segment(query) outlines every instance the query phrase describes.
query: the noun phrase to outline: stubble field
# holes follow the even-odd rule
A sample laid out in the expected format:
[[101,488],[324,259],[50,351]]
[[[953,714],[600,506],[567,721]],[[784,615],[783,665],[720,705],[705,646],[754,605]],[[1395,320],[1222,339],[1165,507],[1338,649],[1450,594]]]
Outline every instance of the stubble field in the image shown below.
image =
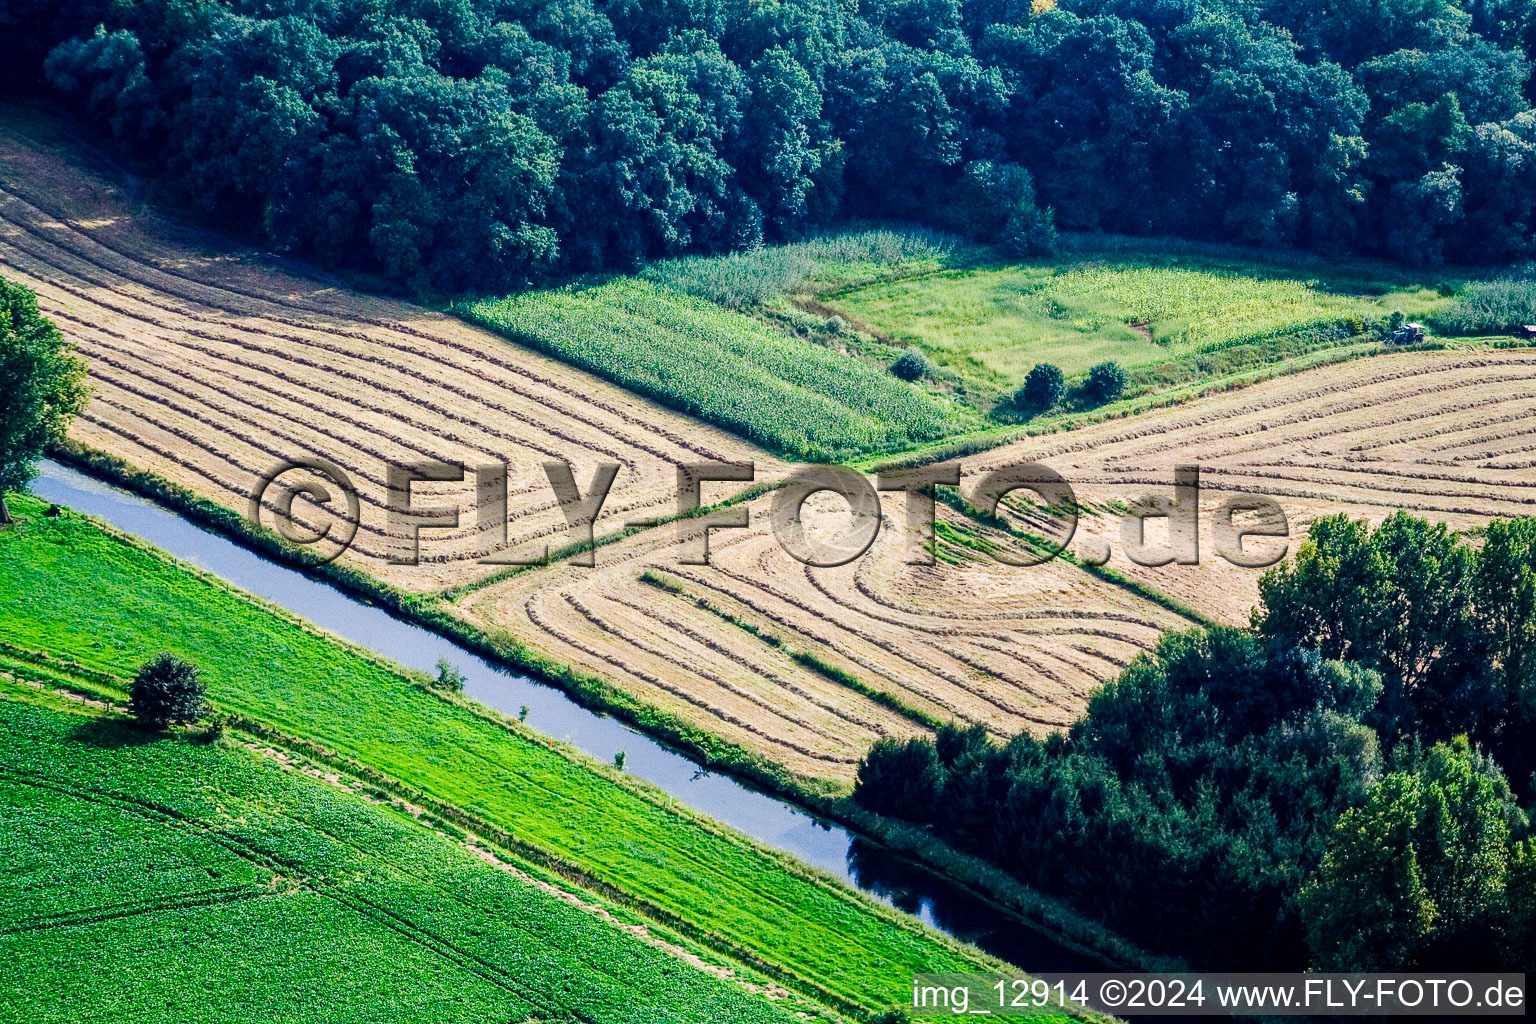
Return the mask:
[[[866,555],[836,569],[806,566],[783,551],[770,526],[770,495],[750,504],[751,527],[712,534],[709,566],[682,564],[678,533],[670,529],[649,532],[600,549],[595,569],[559,566],[521,573],[458,598],[454,607],[477,626],[508,630],[529,646],[612,679],[641,698],[699,722],[806,775],[849,780],[868,745],[882,735],[908,736],[942,720],[985,724],[997,737],[1064,727],[1080,713],[1092,691],[1152,644],[1163,630],[1191,624],[1165,608],[1063,561],[1027,569],[1006,565],[959,545],[942,544],[938,565],[910,565],[903,498],[886,494],[881,530]],[[850,520],[845,511],[822,510],[817,518],[827,533],[842,530]],[[964,527],[963,517],[940,505],[941,522]]]
[[[1259,572],[1227,564],[1213,548],[1213,512],[1234,495],[1266,495],[1277,500],[1289,520],[1292,552],[1315,517],[1340,513],[1377,521],[1399,508],[1464,529],[1477,529],[1493,518],[1530,515],[1536,502],[1536,354],[1528,350],[1472,350],[1396,354],[1305,372],[1125,420],[1114,420],[1074,431],[1031,438],[964,460],[964,481],[972,481],[991,468],[1019,461],[1042,462],[1057,470],[1072,484],[1079,500],[1101,512],[1084,516],[1071,549],[1079,554],[1106,543],[1115,550],[1109,565],[1217,619],[1242,624],[1256,601]],[[1148,494],[1172,497],[1174,465],[1199,464],[1202,493],[1201,565],[1147,568],[1128,561],[1121,544],[1121,518],[1107,512]],[[1043,522],[1014,502],[1019,526],[1039,531]],[[1148,534],[1160,542],[1168,527],[1153,525]]]
[[[442,589],[496,570],[477,561],[495,550],[500,537],[477,522],[478,497],[471,471],[463,483],[417,484],[416,505],[460,508],[460,527],[429,532],[420,566],[391,566],[388,559],[405,553],[405,533],[386,522],[386,466],[425,460],[510,464],[506,550],[521,555],[564,540],[566,525],[540,463],[568,461],[583,489],[601,462],[621,467],[596,529],[601,533],[633,519],[666,514],[674,507],[676,462],[754,459],[766,475],[775,461],[752,445],[454,319],[277,269],[247,251],[193,236],[132,203],[122,189],[77,166],[45,129],[10,116],[0,143],[0,273],[35,290],[41,307],[88,359],[95,394],[71,436],[243,513],[262,476],[285,459],[320,456],[345,469],[359,490],[362,524],[346,558],[398,587],[419,591]],[[293,506],[300,524],[323,522],[302,497]]]

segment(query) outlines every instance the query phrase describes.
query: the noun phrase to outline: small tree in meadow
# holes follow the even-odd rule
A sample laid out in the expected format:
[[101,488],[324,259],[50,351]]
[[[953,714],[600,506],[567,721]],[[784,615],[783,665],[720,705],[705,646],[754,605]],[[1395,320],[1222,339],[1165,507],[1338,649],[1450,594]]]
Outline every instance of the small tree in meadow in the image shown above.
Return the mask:
[[933,369],[932,364],[926,355],[920,350],[913,348],[907,348],[891,367],[891,372],[899,378],[905,381],[914,382],[930,375]]
[[196,666],[172,654],[162,653],[140,668],[132,684],[130,694],[130,710],[139,723],[147,728],[161,730],[174,723],[186,723],[198,720],[206,713],[205,689]]
[[1095,403],[1101,404],[1113,401],[1122,396],[1129,384],[1129,377],[1125,370],[1117,363],[1110,361],[1096,365],[1090,369],[1084,388],[1084,394]]
[[1066,383],[1064,373],[1053,364],[1037,364],[1032,368],[1015,397],[1015,404],[1030,410],[1043,411],[1055,406],[1066,396]]
[[464,689],[465,679],[461,671],[445,658],[441,657],[436,661],[436,676],[432,684],[437,688],[454,692],[460,692]]

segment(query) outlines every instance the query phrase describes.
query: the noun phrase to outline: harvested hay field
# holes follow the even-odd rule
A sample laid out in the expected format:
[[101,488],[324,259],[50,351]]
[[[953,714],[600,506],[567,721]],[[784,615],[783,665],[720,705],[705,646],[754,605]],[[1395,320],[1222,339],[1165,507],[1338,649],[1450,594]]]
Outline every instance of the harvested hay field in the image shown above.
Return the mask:
[[[623,467],[597,526],[599,536],[675,508],[675,464],[698,460],[755,461],[761,482],[785,468],[762,450],[485,331],[408,304],[365,296],[179,227],[142,208],[43,126],[0,112],[12,129],[0,140],[0,272],[27,285],[88,359],[97,393],[73,437],[242,512],[259,477],[284,458],[319,455],[341,464],[361,490],[362,528],[346,559],[395,587],[452,597],[447,607],[474,626],[515,638],[538,654],[598,675],[645,702],[809,777],[847,781],[873,738],[930,731],[938,721],[980,722],[999,736],[1060,728],[1077,717],[1093,690],[1168,630],[1191,623],[1170,604],[1229,621],[1246,620],[1260,574],[1207,557],[1202,567],[1137,568],[1120,551],[1115,506],[1150,491],[1168,493],[1174,462],[1200,463],[1209,510],[1226,492],[1263,492],[1283,502],[1296,538],[1314,516],[1338,510],[1377,518],[1400,506],[1465,527],[1529,511],[1536,496],[1536,352],[1512,350],[1401,354],[1298,374],[1138,417],[1025,440],[963,460],[967,492],[985,469],[1013,461],[1045,461],[1062,471],[1100,516],[1084,519],[1075,552],[1103,535],[1116,549],[1110,566],[1152,590],[1123,585],[1064,561],[1026,569],[1000,564],[983,553],[1008,539],[941,506],[940,564],[907,565],[902,496],[884,495],[885,525],[869,554],[841,568],[811,569],[782,552],[768,528],[769,495],[749,503],[754,529],[714,534],[712,566],[680,565],[676,528],[649,529],[598,549],[596,569],[560,564],[509,573],[479,562],[497,538],[478,526],[474,481],[417,485],[418,506],[458,505],[461,526],[423,532],[421,566],[390,565],[405,538],[384,520],[386,464],[425,459],[512,464],[507,537],[517,553],[565,538],[566,525],[538,463],[570,460],[583,487],[599,462]],[[706,500],[731,493],[716,483]]]
[[[33,289],[43,309],[88,359],[95,395],[70,436],[243,512],[260,477],[284,459],[319,455],[346,469],[360,493],[361,527],[346,559],[400,588],[437,591],[497,570],[476,561],[493,549],[493,536],[477,527],[475,482],[417,484],[416,505],[460,507],[460,528],[423,531],[420,567],[389,565],[407,541],[385,522],[386,464],[425,460],[509,464],[508,549],[519,554],[565,539],[566,524],[539,463],[569,461],[583,488],[600,462],[622,466],[596,528],[601,535],[628,520],[669,513],[675,506],[675,463],[702,460],[756,460],[760,476],[773,472],[774,460],[744,441],[650,403],[597,378],[463,323],[408,304],[357,294],[326,281],[277,268],[257,254],[193,234],[130,201],[125,188],[81,167],[81,158],[49,126],[12,111],[0,111],[8,130],[0,138],[0,273]],[[314,523],[315,511],[303,497],[294,503],[296,521]]]
[[[1114,420],[1072,432],[1034,437],[963,461],[966,486],[990,468],[1018,461],[1046,462],[1069,480],[1080,499],[1102,513],[1084,518],[1071,550],[1081,553],[1106,540],[1115,550],[1109,565],[1217,619],[1244,623],[1257,598],[1258,570],[1235,568],[1214,554],[1210,513],[1233,494],[1269,495],[1286,510],[1293,547],[1315,517],[1341,512],[1377,521],[1399,508],[1464,529],[1480,527],[1490,519],[1536,513],[1536,350],[1463,350],[1398,354],[1312,370],[1126,420]],[[1200,465],[1202,493],[1201,565],[1148,568],[1133,565],[1121,551],[1119,519],[1103,512],[1147,494],[1172,495],[1172,467],[1177,463]],[[1166,525],[1148,530],[1154,540],[1166,535]]]
[[[260,475],[284,458],[318,454],[342,465],[361,491],[362,529],[344,559],[388,583],[425,594],[456,590],[504,569],[477,562],[491,547],[476,525],[474,482],[417,485],[417,505],[459,505],[461,527],[423,532],[421,566],[390,565],[405,541],[385,523],[385,466],[424,458],[513,464],[508,537],[517,553],[564,538],[566,525],[537,463],[570,460],[583,487],[601,461],[623,466],[597,527],[599,535],[675,508],[675,464],[699,460],[755,461],[760,482],[784,469],[761,449],[463,323],[404,303],[367,297],[197,234],[136,205],[106,174],[83,171],[78,153],[31,124],[0,139],[0,272],[35,289],[42,306],[88,358],[96,393],[71,436],[220,504],[243,512]],[[1069,723],[1092,690],[1178,618],[1065,564],[1041,571],[1024,589],[1008,567],[976,561],[966,574],[904,565],[888,528],[870,556],[840,570],[810,570],[784,555],[767,531],[716,535],[714,567],[675,566],[676,529],[663,526],[599,549],[597,569],[559,565],[519,572],[462,595],[454,607],[475,625],[511,633],[544,654],[597,673],[646,701],[810,776],[847,780],[873,737],[921,732],[942,719],[983,722],[1002,736]],[[670,593],[641,579],[653,567],[683,593]],[[705,500],[723,498],[733,485],[711,484]],[[766,524],[766,496],[751,504],[754,516]]]
[[[813,568],[784,553],[768,527],[770,496],[751,503],[751,528],[712,533],[709,566],[680,564],[676,529],[652,530],[600,549],[595,570],[558,565],[524,572],[459,597],[454,607],[472,624],[508,631],[533,648],[611,679],[640,698],[809,776],[848,780],[874,738],[924,733],[938,720],[984,724],[999,737],[1064,727],[1079,715],[1092,691],[1153,643],[1162,631],[1191,624],[1156,604],[1062,561],[1029,569],[1002,565],[963,545],[941,544],[937,566],[907,565],[904,497],[886,494],[882,528],[866,555],[840,568]],[[940,506],[941,523],[964,530],[960,515]],[[817,515],[835,524],[840,516],[823,508]]]

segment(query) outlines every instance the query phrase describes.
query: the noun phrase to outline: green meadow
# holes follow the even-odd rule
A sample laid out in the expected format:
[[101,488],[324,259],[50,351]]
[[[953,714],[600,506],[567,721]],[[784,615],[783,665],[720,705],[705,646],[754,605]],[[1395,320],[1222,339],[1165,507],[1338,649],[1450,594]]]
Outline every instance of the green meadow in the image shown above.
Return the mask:
[[326,757],[459,816],[480,834],[499,832],[511,846],[729,958],[755,965],[788,987],[824,1004],[870,1013],[904,1001],[913,973],[984,970],[995,962],[835,882],[675,805],[671,799],[510,723],[433,692],[419,679],[148,547],[121,537],[68,510],[49,518],[35,499],[14,501],[22,525],[0,532],[0,593],[28,595],[0,620],[0,640],[11,658],[65,658],[77,663],[82,679],[101,674],[115,694],[140,664],[159,651],[172,651],[200,665],[217,709],[325,753]]
[[[908,451],[1029,416],[1011,401],[1034,364],[1055,363],[1075,383],[1095,364],[1112,360],[1130,372],[1131,394],[1162,393],[1265,367],[1291,368],[1378,350],[1392,313],[1436,324],[1463,283],[1365,263],[1329,264],[1309,257],[1278,255],[1273,259],[1227,247],[1112,239],[1069,238],[1062,256],[1021,262],[1004,260],[997,252],[930,231],[871,229],[715,257],[690,257],[658,262],[631,277],[465,303],[455,309],[470,319],[796,459],[831,462]],[[925,354],[931,370],[910,383],[890,372],[894,361],[910,348]]]
[[1409,320],[1426,318],[1448,302],[1435,287],[1400,276],[1376,277],[1348,270],[1293,267],[1187,253],[1094,256],[1091,252],[1049,261],[962,266],[905,278],[843,288],[834,283],[815,296],[819,309],[833,309],[864,329],[866,355],[876,361],[907,345],[923,350],[962,396],[982,410],[1008,400],[1037,362],[1057,364],[1070,380],[1099,362],[1114,361],[1134,372],[1167,362],[1188,362],[1190,378],[1201,375],[1200,356],[1212,361],[1230,347],[1263,345],[1254,358],[1295,355],[1318,342],[1344,343],[1400,310]]
[[636,937],[525,876],[500,870],[388,805],[367,802],[227,740],[209,743],[185,736],[148,736],[125,720],[0,677],[0,860],[0,1020],[32,1023],[104,1020],[351,1022],[393,1017],[437,1022],[576,1019],[597,1022],[790,1022],[794,1013]]

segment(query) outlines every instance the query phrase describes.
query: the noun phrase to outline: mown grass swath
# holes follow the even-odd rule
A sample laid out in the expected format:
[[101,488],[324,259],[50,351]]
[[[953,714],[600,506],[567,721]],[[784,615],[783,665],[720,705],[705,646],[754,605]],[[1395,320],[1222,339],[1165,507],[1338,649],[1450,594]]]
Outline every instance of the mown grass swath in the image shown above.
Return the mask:
[[0,536],[0,590],[31,596],[0,624],[0,640],[20,649],[66,655],[89,669],[124,678],[156,651],[171,650],[199,664],[217,708],[256,723],[453,813],[478,832],[501,832],[519,848],[731,957],[750,963],[822,1002],[870,1011],[900,1001],[914,971],[983,969],[991,960],[788,860],[679,808],[668,798],[559,749],[517,726],[434,693],[407,675],[144,546],[107,533],[74,513],[44,518],[41,504],[26,498],[16,503],[25,525]]
[[40,1022],[116,1019],[356,1021],[393,1017],[447,1022],[545,1018],[616,1022],[687,1021],[788,1022],[795,1012],[707,972],[599,917],[602,906],[587,895],[588,910],[564,898],[530,866],[504,871],[391,807],[372,804],[230,742],[200,743],[181,736],[148,737],[120,717],[89,713],[9,679],[0,679],[0,854],[8,866],[0,885],[0,1020]]
[[630,278],[599,285],[532,293],[465,304],[459,311],[521,343],[532,345],[796,458],[831,460],[899,449],[954,434],[976,423],[968,413],[868,365],[786,335],[742,314]]

